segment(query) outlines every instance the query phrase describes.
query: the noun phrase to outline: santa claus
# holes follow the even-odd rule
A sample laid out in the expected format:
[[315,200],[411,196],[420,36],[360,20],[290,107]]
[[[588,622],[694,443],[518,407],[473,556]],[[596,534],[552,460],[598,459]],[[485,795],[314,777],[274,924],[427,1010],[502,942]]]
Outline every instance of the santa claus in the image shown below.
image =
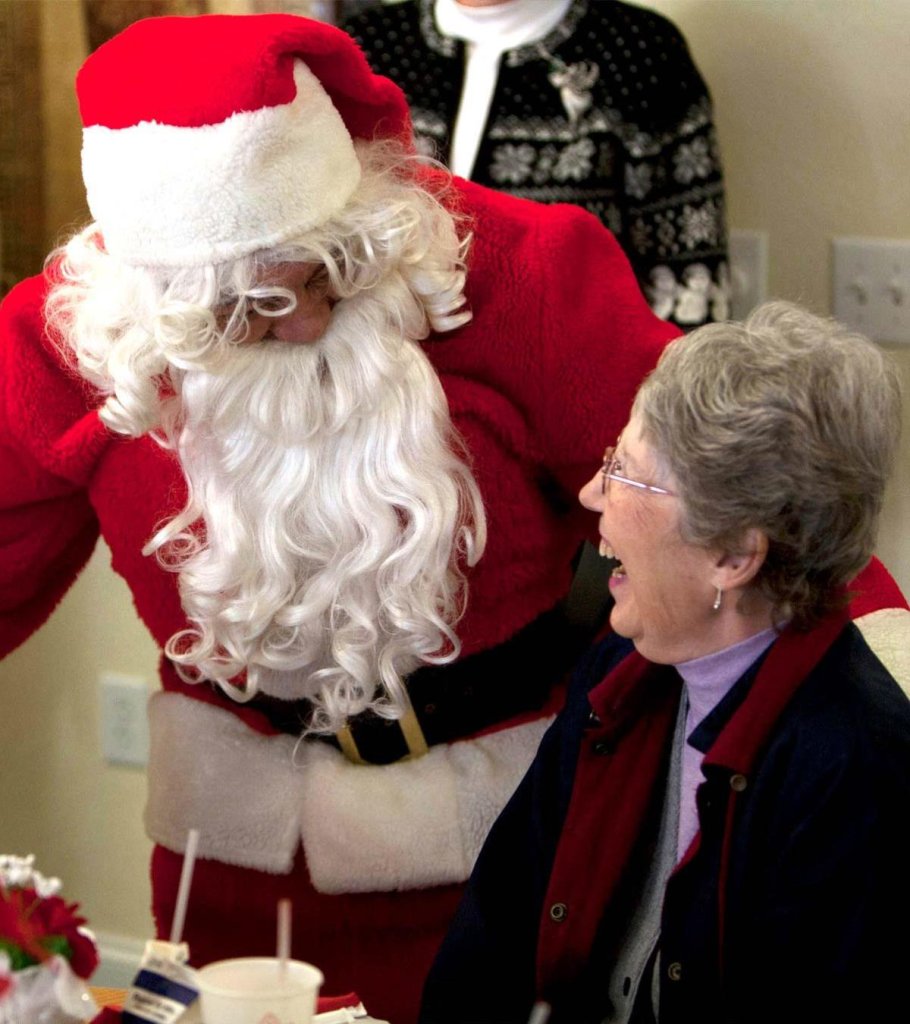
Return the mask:
[[564,606],[574,554],[588,527],[573,497],[627,417],[632,395],[674,330],[651,314],[613,237],[590,215],[572,207],[540,207],[451,178],[415,157],[403,96],[390,81],[374,75],[349,37],[332,27],[289,15],[149,19],[136,23],[90,56],[76,82],[84,128],[83,170],[93,222],[53,255],[44,274],[19,284],[0,310],[0,476],[0,654],[10,650],[41,625],[86,561],[100,532],[161,650],[161,691],[152,699],[147,830],[156,844],[151,871],[156,927],[168,934],[187,832],[199,829],[199,852],[185,932],[194,963],[273,950],[276,900],[294,899],[294,954],[322,968],[327,992],[356,989],[374,1014],[404,1024],[414,1018],[421,981],[488,827],[518,782],[560,697],[560,684],[583,639]]

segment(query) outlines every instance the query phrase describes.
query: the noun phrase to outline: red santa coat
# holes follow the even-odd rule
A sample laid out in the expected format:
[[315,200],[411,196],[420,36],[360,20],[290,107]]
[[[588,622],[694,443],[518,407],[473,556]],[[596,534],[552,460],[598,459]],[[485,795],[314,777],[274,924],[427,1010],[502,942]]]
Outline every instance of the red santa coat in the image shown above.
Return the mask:
[[[317,963],[326,972],[326,991],[357,988],[373,1013],[404,1024],[413,1016],[422,975],[487,830],[523,773],[549,718],[549,708],[498,723],[494,730],[431,747],[428,756],[384,767],[352,765],[334,747],[281,733],[259,710],[238,704],[208,685],[185,685],[162,656],[162,691],[153,698],[147,829],[156,843],[152,884],[159,931],[167,934],[187,828],[202,829],[187,936],[195,961],[274,949],[274,898],[290,894],[295,902],[295,954]],[[481,562],[469,573],[469,607],[458,629],[465,657],[501,644],[558,602],[569,588],[571,556],[594,525],[575,497],[625,423],[637,387],[675,330],[652,315],[615,240],[594,217],[572,206],[541,207],[456,180],[456,197],[474,232],[466,293],[475,318],[459,331],[431,336],[423,345],[443,384],[455,426],[464,438],[488,514],[489,542]],[[148,438],[126,439],[112,434],[97,417],[102,398],[66,367],[42,327],[46,279],[36,276],[13,289],[0,313],[0,655],[12,649],[42,624],[88,559],[100,532],[111,549],[113,567],[130,585],[138,613],[160,646],[186,625],[174,576],[140,551],[158,523],[182,508],[186,490],[176,458]]]

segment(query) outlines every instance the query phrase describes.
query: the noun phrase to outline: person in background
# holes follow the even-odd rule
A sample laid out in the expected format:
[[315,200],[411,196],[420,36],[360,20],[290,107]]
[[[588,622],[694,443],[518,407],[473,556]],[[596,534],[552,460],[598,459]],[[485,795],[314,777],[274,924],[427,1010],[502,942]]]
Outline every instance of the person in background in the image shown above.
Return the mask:
[[[651,314],[618,243],[595,217],[575,207],[541,207],[456,179],[416,157],[405,99],[393,82],[373,74],[351,38],[336,27],[288,15],[160,18],[138,21],[91,54],[76,79],[83,125],[83,170],[93,222],[52,256],[44,274],[18,284],[0,310],[0,655],[39,629],[103,536],[161,653],[162,692],[152,697],[146,828],[153,841],[153,910],[159,935],[169,934],[187,835],[197,828],[200,846],[184,933],[195,964],[237,955],[273,954],[277,900],[292,899],[294,954],[321,967],[329,995],[356,990],[374,1015],[404,1024],[415,1019],[420,986],[487,830],[520,779],[563,693],[564,677],[585,640],[563,611],[575,552],[591,530],[571,500],[603,438],[625,422],[637,386],[675,330]],[[581,263],[596,277],[596,288],[575,273]]]
[[[596,215],[618,237],[654,310],[685,329],[725,317],[730,293],[722,170],[709,93],[678,29],[657,13],[616,0],[410,0],[373,6],[344,19],[343,25],[364,49],[374,69],[398,82],[408,98],[419,144],[461,176],[515,195],[546,203],[575,202]],[[706,287],[718,300],[708,303]]]
[[858,335],[789,303],[761,305],[744,324],[708,325],[671,343],[637,395],[630,420],[579,498],[598,515],[602,554],[619,559],[611,574],[613,634],[592,650],[574,676],[566,704],[519,789],[489,835],[454,923],[426,984],[422,1023],[524,1024],[536,999],[551,1003],[553,1024],[616,1022],[879,1022],[905,1020],[904,950],[894,931],[910,912],[903,837],[910,790],[910,610],[872,551],[885,485],[896,455],[901,416],[898,377],[883,352]]

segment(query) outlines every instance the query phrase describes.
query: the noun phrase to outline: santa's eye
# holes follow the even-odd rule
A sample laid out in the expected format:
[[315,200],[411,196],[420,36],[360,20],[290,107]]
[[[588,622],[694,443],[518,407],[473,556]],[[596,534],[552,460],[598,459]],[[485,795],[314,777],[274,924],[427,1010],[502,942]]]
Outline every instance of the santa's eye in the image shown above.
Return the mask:
[[254,312],[264,316],[278,316],[288,313],[296,307],[296,299],[293,293],[286,288],[273,293],[260,296],[252,297],[250,305]]

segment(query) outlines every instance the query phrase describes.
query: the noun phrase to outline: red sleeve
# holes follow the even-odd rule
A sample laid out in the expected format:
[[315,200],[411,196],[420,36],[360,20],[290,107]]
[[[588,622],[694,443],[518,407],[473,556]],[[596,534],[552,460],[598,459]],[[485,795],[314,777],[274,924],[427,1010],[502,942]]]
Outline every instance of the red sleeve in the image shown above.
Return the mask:
[[65,370],[43,333],[42,311],[45,281],[35,277],[17,286],[0,307],[0,657],[20,644],[45,621],[86,562],[98,537],[98,525],[85,489],[96,455],[110,438],[95,412],[87,407],[85,387]]
[[550,207],[559,218],[540,220],[536,247],[543,265],[544,289],[538,298],[540,311],[540,397],[534,408],[534,423],[544,461],[573,496],[600,464],[604,447],[613,443],[626,423],[636,391],[669,340],[681,333],[678,328],[657,318],[646,303],[631,268],[615,237],[592,215],[572,206]]
[[570,204],[541,205],[454,179],[474,233],[470,252],[466,292],[475,320],[467,327],[432,343],[434,361],[446,370],[480,382],[510,403],[522,419],[532,449],[523,453],[549,471],[564,486],[571,500],[599,463],[605,446],[612,443],[627,421],[635,392],[669,340],[681,334],[679,328],[654,316],[643,296],[627,259],[612,233],[591,213]]
[[907,610],[908,603],[900,588],[889,572],[877,557],[873,557],[868,564],[849,585],[850,601],[850,615],[853,620],[878,610],[889,608]]

